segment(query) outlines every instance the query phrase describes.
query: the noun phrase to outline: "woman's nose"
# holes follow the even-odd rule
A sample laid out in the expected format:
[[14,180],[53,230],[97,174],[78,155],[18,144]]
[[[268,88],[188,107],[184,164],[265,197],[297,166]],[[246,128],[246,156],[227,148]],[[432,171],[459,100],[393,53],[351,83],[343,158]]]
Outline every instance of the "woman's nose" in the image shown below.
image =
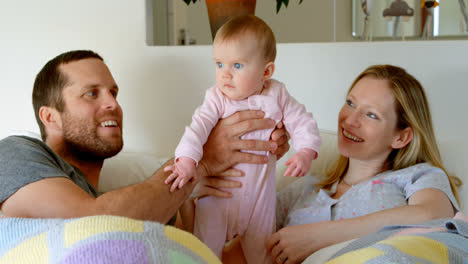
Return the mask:
[[347,116],[345,122],[349,125],[357,127],[360,126],[361,120],[362,115],[360,111],[355,109],[356,110],[353,110],[349,111]]

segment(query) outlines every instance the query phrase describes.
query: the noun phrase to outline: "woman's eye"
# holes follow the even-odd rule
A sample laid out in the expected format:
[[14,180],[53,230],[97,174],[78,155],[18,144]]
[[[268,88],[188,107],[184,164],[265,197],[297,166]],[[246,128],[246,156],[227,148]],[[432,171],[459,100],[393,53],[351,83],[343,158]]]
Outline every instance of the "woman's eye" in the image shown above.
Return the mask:
[[217,66],[218,68],[222,68],[223,67],[223,63],[219,62],[217,62]]
[[235,63],[234,66],[234,68],[239,69],[243,68],[243,65],[239,63]]
[[347,98],[346,103],[347,105],[353,107],[354,105],[352,101],[348,99]]

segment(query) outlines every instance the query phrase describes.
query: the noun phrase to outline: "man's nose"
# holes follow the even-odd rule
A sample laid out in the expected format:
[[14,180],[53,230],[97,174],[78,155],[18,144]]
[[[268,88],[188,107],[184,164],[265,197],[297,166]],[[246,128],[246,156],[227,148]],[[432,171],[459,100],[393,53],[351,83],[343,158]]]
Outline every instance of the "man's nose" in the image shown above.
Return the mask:
[[113,93],[109,92],[106,92],[103,99],[103,108],[107,109],[111,109],[112,110],[117,108],[118,106],[119,108],[119,104],[116,98]]

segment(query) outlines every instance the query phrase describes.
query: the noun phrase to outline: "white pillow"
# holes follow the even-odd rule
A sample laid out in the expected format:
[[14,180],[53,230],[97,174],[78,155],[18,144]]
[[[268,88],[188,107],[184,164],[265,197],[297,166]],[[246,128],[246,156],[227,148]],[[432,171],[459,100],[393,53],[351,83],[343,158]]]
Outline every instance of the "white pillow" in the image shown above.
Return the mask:
[[[156,154],[140,152],[131,152],[123,151],[114,157],[105,160],[100,176],[99,187],[99,192],[105,192],[130,185],[143,181],[149,177],[166,162],[170,158],[160,158]],[[327,167],[336,159],[338,154],[336,133],[331,131],[324,130],[320,130],[320,134],[322,138],[322,144],[320,148],[319,155],[317,159],[313,161],[309,174],[316,175],[323,175]],[[286,169],[285,162],[296,152],[291,149],[282,159],[277,162],[276,178],[277,184],[277,191],[298,178],[294,177],[284,177],[283,175]]]
[[100,176],[99,183],[99,192],[105,192],[127,186],[141,182],[149,177],[166,162],[170,158],[161,158],[154,154],[149,153],[127,152],[123,151],[111,158],[105,160]]
[[[320,130],[320,135],[322,138],[322,144],[320,147],[318,158],[312,162],[310,171],[306,177],[310,175],[324,175],[326,170],[338,157],[337,141],[337,137],[336,132],[325,130]],[[287,168],[285,162],[296,152],[292,149],[287,153],[277,163],[276,175],[276,179],[277,187],[276,185],[277,192],[283,188],[290,183],[298,179],[298,177],[287,177],[283,176]]]

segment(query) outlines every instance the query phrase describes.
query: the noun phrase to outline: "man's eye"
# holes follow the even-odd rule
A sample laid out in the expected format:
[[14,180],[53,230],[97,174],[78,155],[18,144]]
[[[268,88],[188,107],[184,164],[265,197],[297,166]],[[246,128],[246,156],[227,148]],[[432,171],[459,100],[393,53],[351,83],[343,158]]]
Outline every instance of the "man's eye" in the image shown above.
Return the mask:
[[348,99],[347,98],[346,103],[347,105],[353,107],[354,105],[352,101]]
[[219,62],[216,63],[218,68],[222,68],[223,67],[223,63]]
[[96,96],[96,92],[94,91],[90,91],[85,94],[92,97],[94,97]]
[[243,68],[243,65],[239,63],[235,63],[234,66],[234,68],[239,69]]

